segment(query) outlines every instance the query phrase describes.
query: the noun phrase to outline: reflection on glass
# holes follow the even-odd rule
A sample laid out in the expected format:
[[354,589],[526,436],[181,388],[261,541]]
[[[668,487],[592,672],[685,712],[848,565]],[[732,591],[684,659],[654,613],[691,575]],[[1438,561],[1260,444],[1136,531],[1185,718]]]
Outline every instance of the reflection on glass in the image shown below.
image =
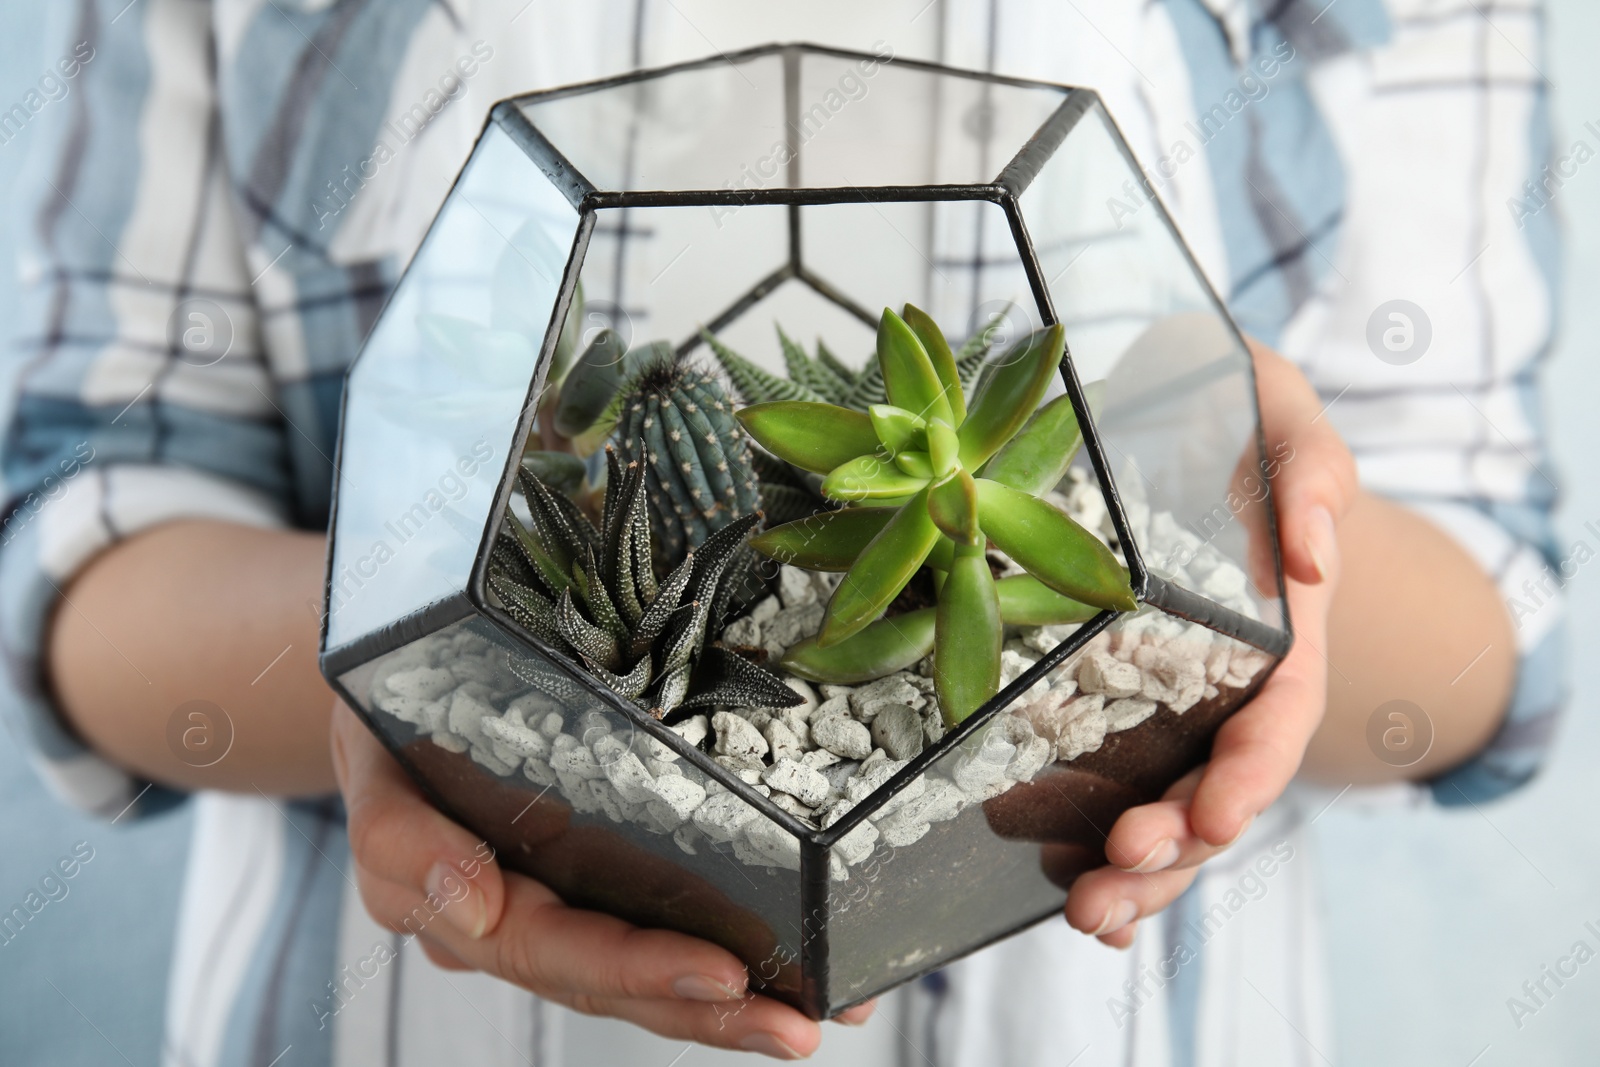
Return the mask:
[[342,439],[341,476],[329,602],[328,644],[334,648],[464,588],[512,441],[577,226],[577,214],[504,133],[491,126],[382,316],[350,375]]

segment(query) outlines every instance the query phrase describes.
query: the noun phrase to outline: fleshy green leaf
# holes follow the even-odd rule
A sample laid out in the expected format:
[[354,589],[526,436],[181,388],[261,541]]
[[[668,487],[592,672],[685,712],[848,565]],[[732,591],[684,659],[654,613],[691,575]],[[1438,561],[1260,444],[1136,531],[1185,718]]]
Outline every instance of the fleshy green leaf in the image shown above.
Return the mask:
[[969,471],[977,469],[1011,439],[1036,410],[1061,362],[1065,346],[1064,330],[1059,324],[1021,340],[999,359],[974,398],[966,420],[959,429],[962,463]]
[[869,681],[913,666],[934,648],[935,608],[924,608],[875,621],[850,638],[828,648],[819,647],[814,638],[809,638],[790,648],[780,663],[784,669],[803,678],[820,683],[848,685]]
[[956,360],[942,331],[928,313],[908,303],[903,308],[902,317],[921,342],[939,379],[944,386],[946,398],[953,413],[952,425],[959,425],[966,417],[966,407]]
[[876,452],[880,446],[869,415],[831,404],[796,401],[780,401],[741,408],[735,414],[748,433],[771,453],[805,470],[826,474],[850,460]]
[[886,507],[860,507],[820,513],[770,529],[752,538],[750,545],[764,555],[778,562],[813,570],[830,571],[846,571],[871,541],[891,519],[898,509]]
[[978,519],[976,483],[965,470],[957,468],[952,475],[932,485],[929,490],[928,505],[930,516],[942,533],[957,545],[971,547],[982,547],[985,543]]
[[[1040,407],[1026,424],[988,463],[983,472],[983,476],[1036,496],[1041,495],[1059,484],[1083,442],[1080,426],[1068,396],[1063,395]],[[1085,391],[1093,405],[1102,382],[1086,385]]]
[[565,437],[575,437],[594,424],[617,394],[623,379],[623,361],[627,348],[619,335],[608,328],[601,330],[573,365],[562,384],[559,403],[554,416],[554,428]]
[[947,727],[954,727],[975,711],[999,690],[1003,629],[997,592],[983,549],[959,545],[949,573],[939,592],[934,654],[934,675],[941,713]]
[[920,340],[907,324],[890,309],[885,308],[881,317],[877,334],[877,354],[889,402],[926,419],[940,418],[947,422],[953,421],[950,404],[945,394],[945,388]]
[[920,417],[895,405],[880,404],[871,406],[868,410],[875,433],[882,444],[892,455],[911,450],[926,450],[926,422]]
[[[927,484],[928,479],[905,473],[885,457],[869,455],[851,460],[835,468],[823,482],[823,493],[832,499],[842,501],[886,499],[906,496],[917,491]],[[906,453],[901,458],[914,454]]]
[[903,452],[893,458],[895,465],[905,474],[921,481],[932,481],[935,476],[935,469],[926,452]]
[[881,615],[922,564],[940,535],[927,512],[927,491],[925,487],[910,499],[862,552],[840,583],[829,603],[818,639],[818,645],[829,647],[860,631]]
[[1099,539],[1049,503],[989,479],[977,479],[979,521],[986,536],[1029,573],[1055,591],[1080,602],[1102,608],[1126,611],[1136,610],[1138,606],[1122,566]]
[[936,420],[928,426],[929,457],[935,476],[940,478],[947,477],[954,469],[959,459],[959,438],[953,429],[947,424]]
[[1002,620],[1007,624],[1036,626],[1081,623],[1093,618],[1101,609],[1066,597],[1052,590],[1031,575],[1023,574],[1001,578],[996,583]]

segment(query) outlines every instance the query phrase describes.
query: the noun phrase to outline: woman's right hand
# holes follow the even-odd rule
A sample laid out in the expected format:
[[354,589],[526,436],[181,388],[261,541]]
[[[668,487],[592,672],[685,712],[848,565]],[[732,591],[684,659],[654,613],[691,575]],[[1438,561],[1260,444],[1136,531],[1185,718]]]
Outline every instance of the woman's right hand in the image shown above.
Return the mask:
[[[482,970],[574,1010],[624,1019],[666,1037],[793,1060],[813,1053],[822,1040],[819,1025],[792,1008],[748,991],[748,974],[738,958],[718,946],[680,933],[636,927],[610,915],[568,907],[545,885],[499,867],[487,845],[432,807],[389,754],[346,705],[338,703],[332,717],[332,760],[348,812],[349,838],[359,887],[367,910],[387,929],[416,934],[430,958],[442,968]],[[838,1017],[857,1026],[872,1014],[870,1002]],[[436,917],[420,925],[417,915]]]

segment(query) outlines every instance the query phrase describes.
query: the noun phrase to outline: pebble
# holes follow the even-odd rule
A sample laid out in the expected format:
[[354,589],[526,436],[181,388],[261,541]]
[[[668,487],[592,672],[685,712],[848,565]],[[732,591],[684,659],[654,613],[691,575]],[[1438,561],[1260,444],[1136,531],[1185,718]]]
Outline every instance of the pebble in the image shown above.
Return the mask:
[[907,680],[902,672],[864,684],[849,695],[849,704],[859,721],[870,723],[883,708],[896,705],[909,705],[919,709],[926,701],[919,689]]
[[826,801],[831,791],[830,784],[826,778],[815,770],[789,758],[781,758],[762,773],[762,781],[772,789],[793,796],[809,808],[815,809]]
[[690,746],[699,747],[709,733],[709,722],[707,716],[703,714],[698,714],[686,719],[671,727]]
[[1157,706],[1155,701],[1139,697],[1125,697],[1106,704],[1104,710],[1108,731],[1117,732],[1129,729],[1141,723],[1154,714]]
[[1076,675],[1077,684],[1083,692],[1104,694],[1108,699],[1134,696],[1140,692],[1143,686],[1143,680],[1138,667],[1102,653],[1094,653],[1085,657],[1079,665]]
[[399,696],[414,697],[426,701],[433,701],[454,689],[459,684],[450,670],[436,667],[421,667],[410,670],[397,671],[389,675],[385,682],[389,691]]
[[726,646],[761,647],[761,625],[748,616],[744,616],[729,624],[724,630],[720,640]]
[[765,726],[762,732],[775,763],[799,760],[803,754],[802,743],[792,730],[781,719],[774,719]]
[[816,586],[811,580],[809,572],[792,566],[785,565],[780,568],[778,584],[778,596],[784,609],[792,609],[815,603],[818,599]]
[[759,626],[763,626],[780,611],[780,603],[778,597],[770,595],[757,603],[748,616]]
[[769,752],[767,742],[758,728],[747,719],[731,712],[718,712],[712,716],[711,724],[716,734],[715,751],[722,755],[738,758],[758,760]]
[[619,757],[604,764],[605,776],[623,800],[629,803],[644,803],[655,798],[657,792],[655,779],[651,776],[637,756],[630,752],[623,752]]
[[871,722],[871,740],[890,757],[897,760],[909,760],[921,752],[924,746],[923,720],[916,709],[907,704],[889,704],[878,711]]
[[731,792],[724,791],[710,796],[696,808],[692,816],[694,825],[707,837],[713,841],[724,842],[733,840],[745,824],[758,816],[756,810],[741,798]]
[[806,638],[815,635],[820,628],[825,612],[825,606],[814,601],[797,607],[783,609],[761,626],[764,649],[772,660],[780,659],[789,648]]
[[879,829],[870,821],[864,821],[842,837],[834,846],[833,852],[845,863],[852,866],[861,862],[871,855],[880,835]]
[[812,739],[818,746],[845,758],[862,759],[872,751],[871,737],[866,725],[851,718],[840,715],[830,715],[811,722]]
[[1016,746],[1006,740],[999,730],[991,728],[985,733],[981,742],[975,749],[965,752],[957,758],[953,773],[954,782],[965,792],[972,793],[980,790],[1005,776],[1006,769],[1016,752]]

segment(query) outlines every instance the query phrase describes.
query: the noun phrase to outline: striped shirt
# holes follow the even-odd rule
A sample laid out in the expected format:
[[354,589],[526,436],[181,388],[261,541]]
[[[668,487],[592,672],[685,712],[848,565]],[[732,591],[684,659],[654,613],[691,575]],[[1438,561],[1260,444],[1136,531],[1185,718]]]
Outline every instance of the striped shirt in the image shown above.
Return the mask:
[[[1455,537],[1500,585],[1515,623],[1521,665],[1508,717],[1483,754],[1426,787],[1438,804],[1483,803],[1524,783],[1538,767],[1562,699],[1560,553],[1549,526],[1556,490],[1545,449],[1536,378],[1555,322],[1556,219],[1540,184],[1550,145],[1539,4],[1495,5],[1493,26],[1474,0],[1079,0],[1066,4],[968,0],[851,5],[838,0],[757,13],[700,0],[79,0],[58,7],[65,117],[37,131],[12,204],[24,240],[4,411],[0,635],[7,657],[3,706],[43,777],[67,802],[106,815],[147,813],[186,799],[132,779],[77,742],[50,703],[39,654],[46,621],[77,569],[116,540],[178,517],[315,529],[326,525],[342,375],[466,157],[492,101],[518,92],[790,37],[870,50],[882,38],[901,55],[1098,88],[1210,278],[1244,328],[1298,361],[1356,454],[1364,485],[1416,508]],[[561,1012],[488,977],[446,974],[365,915],[353,887],[340,804],[201,793],[167,993],[163,1058],[174,1065],[304,1063],[556,1062]],[[1298,798],[1291,794],[1123,955],[1049,922],[919,982],[898,999],[903,1042],[929,1063],[1062,1063],[1186,1064],[1300,1063],[1330,1048]],[[640,226],[596,231],[589,255],[609,257],[618,307],[669,258]],[[226,331],[226,359],[195,362],[178,341],[188,327]],[[941,270],[987,270],[984,246],[941,248]],[[0,114],[0,139],[26,120]]]

